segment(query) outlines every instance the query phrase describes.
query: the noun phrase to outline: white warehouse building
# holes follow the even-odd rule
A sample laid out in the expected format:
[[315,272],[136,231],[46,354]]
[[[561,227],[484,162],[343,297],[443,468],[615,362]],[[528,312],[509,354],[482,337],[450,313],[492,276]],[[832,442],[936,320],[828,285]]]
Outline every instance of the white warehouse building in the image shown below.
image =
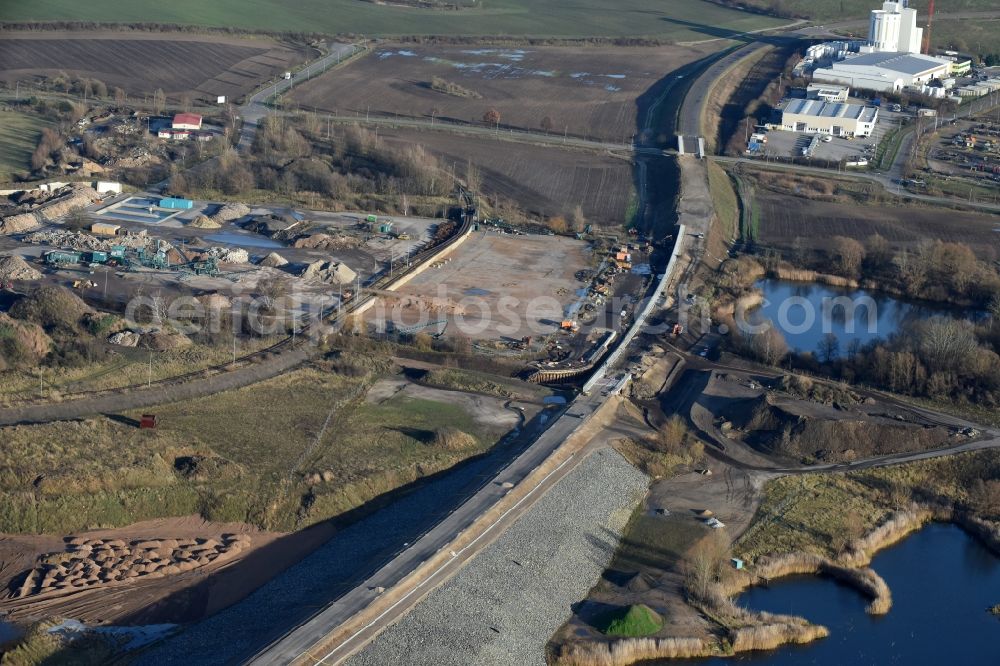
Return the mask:
[[908,86],[922,86],[936,79],[944,79],[949,78],[951,62],[947,60],[919,54],[888,52],[873,52],[859,55],[834,63],[829,67],[816,69],[813,73],[814,81],[843,84],[851,87],[884,92],[897,92]]
[[878,120],[878,108],[855,104],[849,104],[806,99],[791,99],[781,111],[781,129],[789,131],[826,134],[845,137],[866,137],[871,135]]

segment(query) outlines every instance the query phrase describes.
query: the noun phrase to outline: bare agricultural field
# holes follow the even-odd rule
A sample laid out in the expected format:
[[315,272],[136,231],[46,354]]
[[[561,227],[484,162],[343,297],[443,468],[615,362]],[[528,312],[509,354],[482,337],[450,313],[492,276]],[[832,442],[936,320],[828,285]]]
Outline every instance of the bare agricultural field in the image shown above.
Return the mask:
[[[351,66],[324,74],[296,89],[291,96],[295,103],[327,112],[431,117],[463,122],[482,123],[485,112],[493,107],[501,113],[500,125],[625,142],[637,131],[638,98],[671,72],[710,53],[715,47],[708,45],[691,47],[665,46],[650,48],[624,47],[533,47],[516,48],[457,46],[382,46]],[[432,84],[436,79],[458,86],[447,92]]]
[[480,174],[481,190],[493,202],[496,197],[516,203],[524,211],[538,216],[569,215],[577,205],[581,206],[587,221],[596,225],[611,226],[623,224],[634,191],[632,162],[624,159],[574,150],[565,150],[466,136],[458,136],[436,131],[402,130],[380,130],[378,139],[403,144],[418,144],[439,158],[445,166],[461,176],[470,162],[477,167]]
[[[476,232],[450,255],[449,262],[429,268],[398,290],[399,299],[385,302],[386,309],[373,308],[367,317],[374,319],[382,314],[402,325],[448,320],[448,332],[475,338],[518,338],[557,332],[566,307],[579,299],[575,292],[586,285],[575,278],[575,272],[590,265],[586,242],[563,237],[502,235],[489,231]],[[435,325],[426,329],[432,333],[441,327]]]
[[756,200],[760,210],[759,241],[762,245],[785,248],[822,249],[828,246],[829,239],[834,236],[845,236],[863,240],[876,233],[886,238],[893,247],[913,249],[926,239],[968,244],[983,260],[995,260],[1000,257],[1000,216],[943,209],[897,206],[860,206],[856,204],[825,202],[766,192],[761,192]]
[[304,60],[309,55],[305,47],[264,39],[241,39],[218,36],[146,33],[135,34],[61,31],[57,32],[6,32],[0,40],[0,79],[10,84],[19,81],[29,83],[41,77],[54,77],[62,73],[72,76],[100,80],[110,88],[120,87],[132,95],[147,95],[160,88],[173,99],[185,93],[214,102],[216,96],[223,95],[235,99],[252,90],[262,82]]

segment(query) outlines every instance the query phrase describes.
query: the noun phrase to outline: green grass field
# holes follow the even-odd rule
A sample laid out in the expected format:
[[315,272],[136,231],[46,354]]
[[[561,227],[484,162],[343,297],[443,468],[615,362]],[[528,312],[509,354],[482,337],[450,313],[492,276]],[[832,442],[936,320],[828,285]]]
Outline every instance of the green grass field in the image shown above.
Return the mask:
[[939,48],[952,49],[984,56],[988,54],[1000,54],[1000,19],[991,20],[977,19],[968,19],[964,20],[951,20],[935,21],[933,29],[933,44]]
[[0,182],[8,182],[12,180],[12,174],[30,170],[30,162],[31,156],[37,144],[42,128],[48,125],[47,121],[37,116],[9,111],[0,111]]
[[[764,8],[772,8],[779,6],[784,11],[795,15],[808,17],[817,20],[827,20],[832,21],[867,17],[870,10],[882,7],[880,0],[748,0],[748,5]],[[967,11],[984,11],[996,9],[995,0],[950,0],[946,3],[938,1],[936,11],[940,14]],[[918,23],[923,26],[926,19],[929,0],[910,0],[910,6],[918,9]]]
[[785,21],[732,10],[700,0],[621,0],[611,3],[598,0],[481,0],[479,9],[444,11],[385,6],[356,0],[301,0],[292,4],[271,0],[244,2],[233,0],[176,0],[172,2],[97,0],[82,4],[74,0],[6,0],[3,11],[3,21],[90,21],[120,23],[147,22],[209,26],[230,26],[238,29],[362,34],[366,36],[431,34],[442,35],[501,35],[569,37],[600,36],[649,36],[678,41],[702,40],[780,25]]
[[[245,521],[273,529],[290,530],[338,515],[424,476],[441,471],[492,446],[503,432],[481,425],[461,403],[395,396],[375,405],[362,400],[375,377],[355,378],[311,366],[248,387],[154,408],[159,423],[155,430],[140,430],[128,419],[138,419],[141,411],[119,417],[0,428],[0,532],[60,534],[87,528],[121,526],[152,518],[198,514],[208,519]],[[435,436],[442,431],[465,433],[448,445]]]

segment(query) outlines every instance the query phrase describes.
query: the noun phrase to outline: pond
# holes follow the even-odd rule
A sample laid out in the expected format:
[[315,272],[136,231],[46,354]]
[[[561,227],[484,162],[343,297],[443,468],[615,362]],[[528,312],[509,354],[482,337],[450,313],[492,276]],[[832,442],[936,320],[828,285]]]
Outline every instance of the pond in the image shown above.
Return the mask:
[[830,629],[829,637],[801,646],[786,646],[776,650],[744,653],[728,659],[698,660],[698,664],[752,663],[772,666],[808,664],[838,666],[846,664],[904,664],[912,666],[999,664],[1000,660],[1000,619],[985,610],[1000,602],[1000,559],[992,555],[985,547],[954,525],[931,524],[895,546],[876,554],[871,567],[884,578],[892,591],[893,607],[886,616],[871,616],[864,612],[869,600],[851,588],[820,577],[791,577],[777,581],[769,587],[751,587],[737,602],[755,610],[798,615]]
[[790,349],[797,352],[816,352],[824,336],[831,333],[837,337],[840,353],[845,352],[855,339],[862,345],[877,340],[887,338],[901,329],[908,322],[937,315],[976,319],[981,314],[943,307],[936,307],[910,302],[875,292],[832,287],[813,283],[767,279],[758,281],[754,286],[764,293],[764,303],[746,314],[746,320],[754,326],[770,322],[775,324],[784,337]]

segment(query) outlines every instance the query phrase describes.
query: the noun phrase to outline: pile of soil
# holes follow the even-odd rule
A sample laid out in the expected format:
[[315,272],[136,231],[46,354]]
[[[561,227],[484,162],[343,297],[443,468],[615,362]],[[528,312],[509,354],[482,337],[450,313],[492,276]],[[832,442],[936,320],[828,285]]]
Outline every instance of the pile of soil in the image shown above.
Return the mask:
[[138,345],[143,348],[155,351],[164,351],[187,346],[192,344],[190,339],[185,335],[178,333],[171,333],[158,332],[143,334],[140,338]]
[[9,313],[12,317],[37,324],[47,329],[58,328],[73,330],[77,328],[84,316],[94,312],[79,296],[65,288],[57,286],[44,286],[19,299],[11,306]]
[[0,256],[0,281],[17,280],[37,280],[41,278],[42,274],[18,256]]
[[205,215],[198,215],[195,219],[188,223],[188,227],[203,229],[216,229],[221,228],[222,225]]
[[0,331],[14,340],[20,348],[27,351],[39,359],[47,355],[52,347],[53,341],[45,332],[43,328],[36,324],[15,319],[4,313],[0,313]]
[[140,334],[127,330],[112,334],[107,340],[111,344],[127,347],[136,347],[139,343],[141,338]]
[[355,237],[346,235],[340,235],[334,236],[323,233],[318,233],[312,235],[300,237],[294,243],[294,247],[304,249],[315,249],[328,251],[335,250],[352,249],[361,246],[361,240]]
[[0,234],[9,235],[27,232],[36,229],[40,224],[36,216],[29,212],[5,217],[0,223]]

